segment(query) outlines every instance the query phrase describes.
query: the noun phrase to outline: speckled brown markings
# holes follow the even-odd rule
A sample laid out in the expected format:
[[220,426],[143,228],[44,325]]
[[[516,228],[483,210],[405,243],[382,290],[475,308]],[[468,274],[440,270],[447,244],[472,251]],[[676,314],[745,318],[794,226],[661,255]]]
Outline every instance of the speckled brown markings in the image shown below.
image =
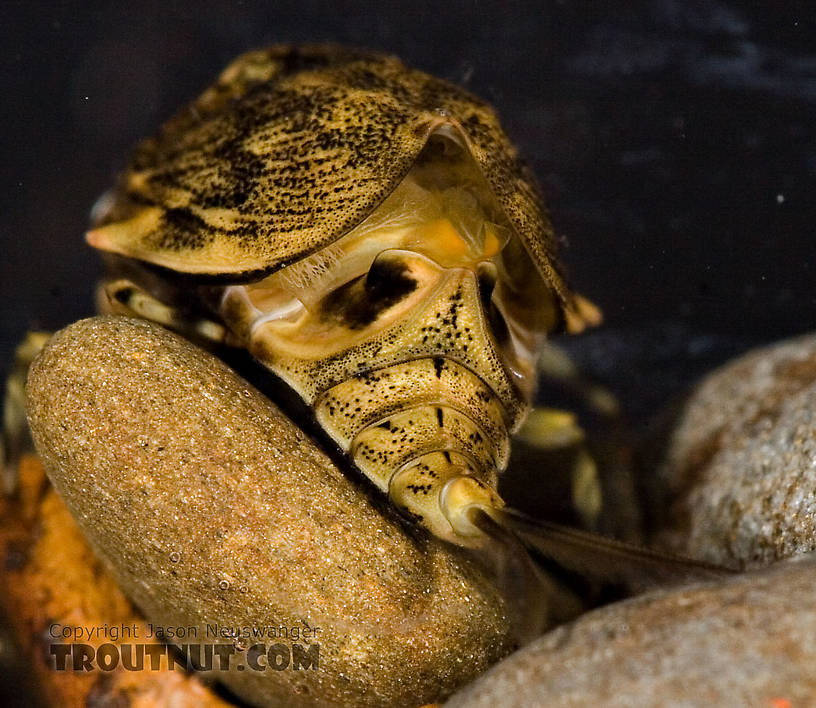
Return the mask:
[[[89,242],[100,249],[157,267],[166,276],[160,289],[142,275],[107,285],[113,309],[155,320],[187,334],[243,346],[313,407],[319,424],[371,481],[438,536],[461,543],[478,543],[483,535],[467,518],[470,505],[496,511],[504,505],[494,488],[509,455],[509,436],[525,419],[532,393],[536,353],[545,334],[561,322],[576,330],[587,313],[586,305],[566,288],[555,259],[553,234],[533,180],[486,103],[455,86],[412,69],[390,56],[328,45],[275,47],[248,53],[231,64],[214,85],[140,147],[114,192],[101,203]],[[211,312],[214,321],[185,322],[184,298]]]
[[216,84],[140,147],[96,227],[107,226],[104,248],[183,272],[217,274],[274,271],[324,247],[353,229],[392,191],[414,163],[431,133],[446,124],[461,132],[505,213],[520,235],[539,272],[567,305],[571,298],[555,258],[555,238],[532,175],[502,131],[492,107],[457,86],[406,67],[395,57],[330,45],[278,46],[245,54],[228,67]]

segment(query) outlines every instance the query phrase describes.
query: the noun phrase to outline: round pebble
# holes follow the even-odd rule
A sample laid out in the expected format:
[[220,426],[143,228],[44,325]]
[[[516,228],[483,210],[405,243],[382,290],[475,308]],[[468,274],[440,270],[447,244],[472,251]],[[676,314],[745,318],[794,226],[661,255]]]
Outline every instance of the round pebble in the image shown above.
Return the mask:
[[[213,671],[215,677],[252,705],[321,706],[414,706],[444,698],[512,649],[504,603],[492,584],[456,549],[403,522],[360,482],[348,478],[269,401],[216,358],[155,324],[122,318],[99,317],[81,321],[56,334],[32,366],[28,383],[29,416],[34,440],[51,479],[97,553],[107,562],[121,587],[156,627],[195,627],[198,642],[249,644],[244,631],[265,633],[257,641],[285,646],[290,662],[285,670],[240,670],[233,661],[229,672]],[[296,669],[292,664],[296,643],[306,649],[319,644],[318,666]],[[213,626],[234,634],[211,636]],[[273,628],[290,636],[271,637]]]

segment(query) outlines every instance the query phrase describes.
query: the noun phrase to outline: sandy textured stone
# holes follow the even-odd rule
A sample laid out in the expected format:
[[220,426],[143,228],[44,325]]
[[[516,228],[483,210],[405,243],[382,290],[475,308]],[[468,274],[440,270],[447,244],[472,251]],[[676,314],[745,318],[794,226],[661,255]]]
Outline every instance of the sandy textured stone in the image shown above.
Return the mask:
[[656,471],[670,505],[655,540],[659,543],[699,558],[736,567],[753,567],[816,548],[816,337],[808,336],[753,351],[707,377],[690,398],[670,439],[665,461]]
[[[232,704],[219,697],[197,677],[176,669],[170,671],[165,657],[158,670],[127,671],[120,662],[112,671],[101,671],[96,663],[93,671],[58,670],[52,647],[73,641],[61,637],[62,627],[117,628],[104,634],[82,639],[81,643],[97,648],[107,643],[119,646],[142,641],[149,628],[94,555],[67,509],[49,484],[39,461],[31,456],[24,456],[17,471],[19,476],[14,497],[0,496],[0,611],[8,619],[10,637],[16,646],[12,657],[18,661],[9,666],[0,660],[0,668],[16,679],[15,705],[46,705],[64,708],[84,708],[88,706],[132,706],[140,708],[156,708],[171,705],[175,708],[229,708]],[[131,636],[125,636],[120,627],[132,629]],[[62,668],[72,665],[70,658]]]
[[[414,533],[387,510],[376,509],[360,486],[346,477],[265,398],[215,358],[153,324],[118,318],[95,318],[77,323],[56,334],[31,369],[28,386],[30,424],[51,480],[96,550],[107,562],[122,588],[154,624],[197,627],[202,642],[206,625],[318,628],[319,670],[237,671],[217,675],[238,695],[261,706],[358,705],[414,706],[443,697],[487,668],[510,648],[503,605],[492,586],[459,554],[423,533]],[[239,636],[234,643],[239,650],[249,643]]]
[[593,706],[644,708],[650,706],[699,707],[722,706],[811,706],[816,702],[816,560],[795,559],[753,573],[736,576],[720,583],[658,592],[602,608],[549,633],[509,657],[449,700],[445,708]]

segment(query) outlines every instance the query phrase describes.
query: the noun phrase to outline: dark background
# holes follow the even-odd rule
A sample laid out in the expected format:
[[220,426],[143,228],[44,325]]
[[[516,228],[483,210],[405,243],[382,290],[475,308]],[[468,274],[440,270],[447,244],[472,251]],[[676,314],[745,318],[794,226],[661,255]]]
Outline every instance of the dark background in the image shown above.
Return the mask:
[[811,330],[816,317],[812,239],[816,210],[816,12],[809,3],[654,0],[611,2],[412,1],[403,3],[293,2],[7,2],[0,8],[2,48],[2,182],[0,211],[0,370],[26,327],[57,328],[90,312],[98,261],[81,239],[92,203],[112,182],[132,146],[206,86],[230,59],[246,49],[280,41],[333,40],[380,48],[400,55],[407,63],[462,84],[491,101],[544,185],[556,228],[569,245],[563,254],[575,285],[605,309],[605,328],[567,345],[577,358],[619,392],[635,418],[648,416],[652,406],[714,364],[749,345]]
[[388,50],[412,65],[464,85],[496,104],[506,129],[533,166],[544,187],[557,229],[568,243],[564,256],[576,287],[605,309],[605,327],[566,344],[587,371],[614,388],[635,427],[647,425],[660,406],[709,368],[752,345],[814,330],[816,315],[814,240],[816,164],[816,14],[812,2],[665,0],[514,3],[497,0],[412,0],[405,3],[168,1],[46,3],[4,1],[0,7],[2,184],[0,188],[0,372],[26,328],[57,328],[92,312],[92,293],[99,263],[81,239],[92,203],[113,181],[131,147],[202,89],[238,52],[275,42],[333,40]]

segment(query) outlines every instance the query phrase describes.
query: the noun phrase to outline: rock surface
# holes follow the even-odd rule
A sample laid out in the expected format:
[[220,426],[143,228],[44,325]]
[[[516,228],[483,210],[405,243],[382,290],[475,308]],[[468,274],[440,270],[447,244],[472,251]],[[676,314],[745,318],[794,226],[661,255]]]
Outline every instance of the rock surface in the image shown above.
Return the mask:
[[669,441],[665,460],[657,470],[658,480],[669,505],[654,542],[698,558],[738,568],[754,567],[816,548],[816,336],[806,336],[748,353],[707,377],[688,400]]
[[[8,619],[8,634],[0,647],[0,670],[15,681],[14,695],[0,696],[0,706],[56,706],[71,708],[134,706],[140,708],[229,708],[233,706],[200,681],[200,676],[169,668],[165,657],[158,670],[128,671],[120,663],[108,670],[77,671],[70,670],[74,658],[69,654],[62,663],[54,653],[68,644],[82,644],[96,652],[102,645],[115,645],[121,655],[123,646],[146,641],[147,625],[92,552],[64,504],[49,485],[38,459],[25,455],[20,462],[15,496],[0,496],[0,616]],[[115,629],[76,641],[62,636],[64,628],[105,628]],[[119,627],[129,628],[128,637]]]
[[719,583],[655,592],[597,610],[551,632],[506,659],[449,700],[445,708],[560,706],[702,706],[754,706],[763,707],[813,705],[816,686],[816,560],[797,558],[760,571],[734,577]]
[[[31,368],[28,386],[29,416],[35,442],[53,483],[98,554],[106,560],[120,586],[154,624],[197,627],[197,642],[226,642],[206,635],[205,626],[317,629],[317,635],[301,644],[319,643],[319,669],[246,671],[215,672],[237,694],[254,705],[366,705],[413,706],[443,698],[508,652],[511,642],[501,598],[478,570],[450,548],[422,534],[413,535],[390,511],[376,508],[362,488],[342,474],[278,409],[218,360],[154,324],[120,318],[95,318],[79,322],[57,333]],[[240,636],[230,640],[239,652],[250,643]],[[266,645],[290,640],[264,637]]]

